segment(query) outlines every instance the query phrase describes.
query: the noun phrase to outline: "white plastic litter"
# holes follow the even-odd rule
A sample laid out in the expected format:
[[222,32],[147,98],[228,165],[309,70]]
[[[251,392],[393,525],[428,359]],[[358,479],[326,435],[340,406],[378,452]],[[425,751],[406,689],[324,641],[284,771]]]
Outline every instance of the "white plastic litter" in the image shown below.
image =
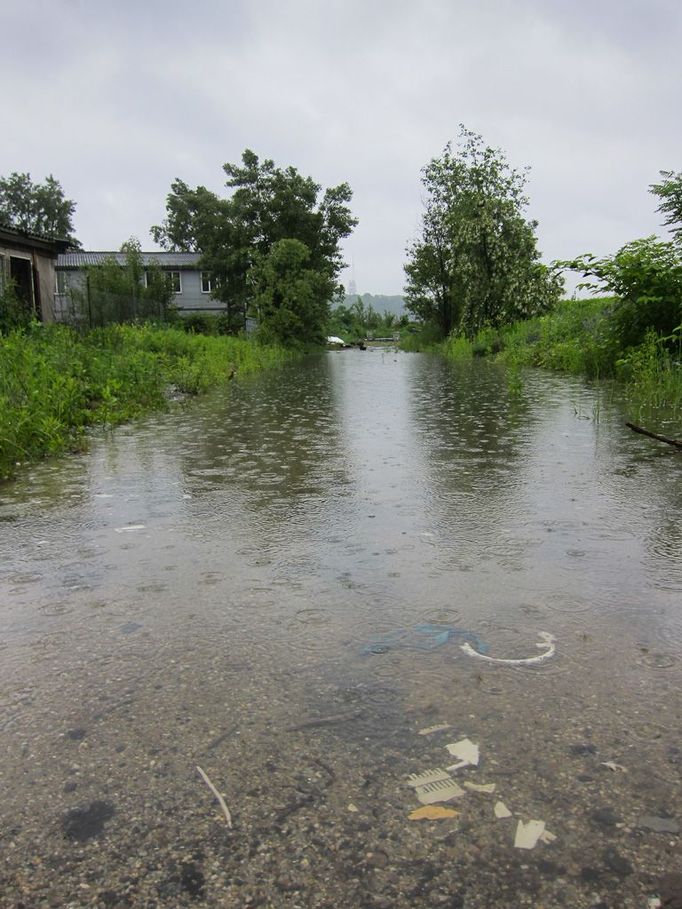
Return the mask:
[[485,661],[506,665],[532,665],[540,663],[555,655],[556,649],[555,642],[556,638],[551,634],[546,632],[539,632],[539,636],[542,640],[542,643],[536,643],[536,647],[545,651],[537,656],[520,659],[508,659],[491,657],[480,653],[473,648],[468,642],[464,644],[460,645],[462,650],[469,655]]
[[475,792],[489,794],[493,794],[496,788],[496,784],[492,783],[488,784],[477,784],[469,781],[465,781],[463,785],[467,789]]
[[428,735],[445,730],[451,728],[449,723],[444,723],[424,728],[418,731],[418,734],[423,736]]
[[407,784],[413,787],[417,787],[444,780],[450,779],[450,775],[447,771],[440,768],[430,769],[418,774],[412,774],[408,777]]
[[540,841],[548,845],[556,841],[557,837],[556,835],[545,829],[545,830],[540,837]]
[[131,524],[119,528],[115,528],[115,532],[120,533],[137,531],[146,529],[146,525],[142,524]]
[[452,765],[446,768],[449,773],[467,766],[477,766],[479,762],[479,746],[466,738],[455,743],[451,743],[445,746],[450,754],[459,759],[458,763]]
[[545,822],[538,820],[531,820],[525,823],[519,819],[515,835],[514,847],[528,850],[533,849],[545,831]]
[[497,801],[494,807],[494,813],[496,818],[501,819],[505,818],[512,817],[512,813],[502,801]]
[[415,788],[415,793],[421,804],[427,805],[439,802],[443,802],[466,795],[464,791],[453,779],[449,778],[443,779],[420,786]]
[[627,772],[625,767],[612,761],[607,761],[605,762],[601,762],[601,766],[603,766],[614,772],[619,771],[623,772]]

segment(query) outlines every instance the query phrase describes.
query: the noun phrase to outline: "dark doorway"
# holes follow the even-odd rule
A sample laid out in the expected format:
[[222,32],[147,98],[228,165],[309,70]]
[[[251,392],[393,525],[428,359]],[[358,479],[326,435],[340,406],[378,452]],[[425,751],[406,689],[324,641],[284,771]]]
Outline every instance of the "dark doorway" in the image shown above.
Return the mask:
[[31,260],[12,256],[10,258],[10,276],[15,288],[18,297],[30,313],[34,313],[34,299],[33,272]]

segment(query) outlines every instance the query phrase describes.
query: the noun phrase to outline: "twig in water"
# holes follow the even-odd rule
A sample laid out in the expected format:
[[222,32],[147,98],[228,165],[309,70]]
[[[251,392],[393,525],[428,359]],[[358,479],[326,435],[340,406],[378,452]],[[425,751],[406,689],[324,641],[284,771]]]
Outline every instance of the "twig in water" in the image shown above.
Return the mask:
[[219,792],[203,769],[197,764],[197,769],[202,778],[218,801],[225,817],[228,828],[232,829],[232,820],[230,812],[222,796]]
[[313,728],[340,723],[350,720],[356,719],[362,716],[362,711],[355,710],[323,717],[315,718],[293,725],[286,727],[286,731],[301,731],[306,729]]
[[682,449],[682,440],[671,439],[656,433],[649,431],[630,422],[626,422],[626,426],[635,432],[668,444],[678,449]]

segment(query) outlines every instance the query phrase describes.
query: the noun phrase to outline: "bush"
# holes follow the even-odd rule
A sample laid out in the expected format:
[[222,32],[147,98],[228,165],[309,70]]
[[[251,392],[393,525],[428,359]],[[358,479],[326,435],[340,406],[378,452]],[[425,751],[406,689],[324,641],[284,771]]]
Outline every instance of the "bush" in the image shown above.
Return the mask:
[[613,256],[598,259],[588,254],[561,265],[580,272],[586,277],[597,279],[582,286],[592,289],[603,288],[616,295],[613,310],[612,328],[615,342],[623,349],[643,343],[648,332],[653,331],[660,336],[670,336],[682,320],[682,260],[679,249],[674,243],[661,241],[653,236],[628,243]]

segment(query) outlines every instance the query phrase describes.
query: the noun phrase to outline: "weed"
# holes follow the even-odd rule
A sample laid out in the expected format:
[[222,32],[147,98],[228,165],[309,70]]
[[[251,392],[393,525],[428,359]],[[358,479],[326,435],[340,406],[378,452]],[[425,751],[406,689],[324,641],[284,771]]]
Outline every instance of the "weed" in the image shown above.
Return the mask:
[[[469,359],[474,356],[494,356],[510,367],[509,386],[511,391],[517,385],[520,368],[530,366],[542,367],[597,379],[617,378],[625,384],[629,401],[640,410],[645,407],[668,408],[674,412],[682,409],[682,326],[676,327],[671,335],[660,337],[653,332],[647,333],[641,345],[623,350],[619,340],[620,330],[614,319],[616,300],[608,297],[585,300],[565,300],[551,312],[540,317],[509,325],[497,330],[485,328],[470,341],[462,337],[450,337],[439,346],[439,352],[451,359]],[[592,418],[598,423],[600,405],[597,401]]]
[[0,338],[0,477],[11,476],[17,463],[81,447],[85,430],[94,424],[119,424],[147,411],[167,407],[167,388],[172,385],[185,394],[199,394],[233,376],[281,364],[293,355],[282,348],[262,346],[248,340],[233,337],[193,335],[178,329],[148,325],[112,325],[80,335],[66,326],[33,324],[23,331],[14,331]]

